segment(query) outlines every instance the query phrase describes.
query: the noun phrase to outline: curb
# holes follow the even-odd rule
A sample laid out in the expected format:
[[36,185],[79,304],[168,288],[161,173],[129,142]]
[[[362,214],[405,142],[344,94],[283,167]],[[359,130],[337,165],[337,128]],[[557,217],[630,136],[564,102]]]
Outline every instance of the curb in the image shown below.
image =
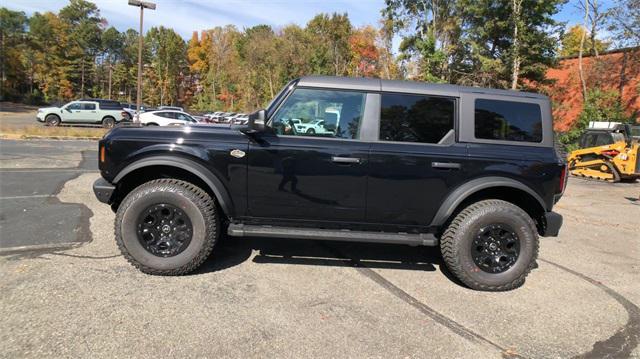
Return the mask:
[[1,134],[0,132],[0,139],[23,140],[88,140],[92,141],[99,140],[103,137],[91,136],[39,136],[33,135]]

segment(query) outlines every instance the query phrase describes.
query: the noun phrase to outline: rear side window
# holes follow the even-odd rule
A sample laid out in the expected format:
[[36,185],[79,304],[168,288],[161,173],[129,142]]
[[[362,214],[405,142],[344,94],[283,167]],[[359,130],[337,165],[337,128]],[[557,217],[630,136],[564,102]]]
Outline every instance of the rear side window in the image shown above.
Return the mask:
[[394,94],[382,94],[380,126],[380,140],[386,141],[432,143],[437,143],[454,127],[455,100],[451,98],[435,97],[420,95]]
[[94,110],[96,109],[96,105],[93,103],[84,103],[82,104],[83,110]]
[[481,99],[476,99],[475,104],[475,137],[479,139],[501,140],[506,141],[529,142],[542,142],[542,123],[540,106],[536,104],[519,102]]

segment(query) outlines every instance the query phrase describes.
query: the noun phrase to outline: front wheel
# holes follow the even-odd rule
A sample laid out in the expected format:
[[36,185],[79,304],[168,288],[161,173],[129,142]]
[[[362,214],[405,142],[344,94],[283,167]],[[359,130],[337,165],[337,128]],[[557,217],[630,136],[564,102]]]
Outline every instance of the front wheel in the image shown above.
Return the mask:
[[535,267],[539,245],[536,225],[525,211],[511,203],[500,200],[484,200],[470,205],[456,216],[442,236],[441,241],[442,256],[447,266],[459,280],[472,289],[490,291],[501,291],[514,289],[522,285],[529,272]]
[[116,241],[121,252],[129,262],[144,273],[159,275],[181,275],[191,272],[200,266],[210,254],[217,240],[219,223],[215,202],[208,193],[191,183],[174,179],[160,179],[145,183],[129,193],[118,208],[115,221],[115,231]]
[[46,125],[55,127],[59,125],[61,121],[60,122],[60,118],[56,115],[50,114],[45,117],[45,121]]

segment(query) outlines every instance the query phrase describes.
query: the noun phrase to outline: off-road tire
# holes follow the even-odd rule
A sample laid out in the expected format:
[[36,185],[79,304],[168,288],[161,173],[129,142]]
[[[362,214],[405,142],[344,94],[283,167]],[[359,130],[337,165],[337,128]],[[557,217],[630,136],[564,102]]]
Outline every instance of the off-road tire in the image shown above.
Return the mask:
[[[118,209],[115,220],[115,236],[118,247],[126,260],[141,271],[148,274],[172,276],[190,273],[199,267],[210,255],[219,235],[219,220],[214,199],[206,192],[200,188],[188,182],[175,179],[158,179],[143,184],[131,191],[122,202]],[[142,211],[156,203],[167,203],[177,206],[187,214],[193,225],[193,232],[191,240],[185,250],[172,257],[161,257],[153,255],[142,246],[137,236],[137,219]]]
[[115,127],[116,123],[116,120],[112,117],[105,117],[102,121],[102,127],[105,128],[109,129]]
[[48,126],[54,126],[52,127],[58,126],[61,122],[60,117],[56,115],[52,114],[45,116],[45,124]]
[[[502,291],[511,290],[521,286],[531,270],[535,268],[539,245],[537,229],[533,220],[526,212],[514,204],[500,200],[483,200],[470,205],[463,210],[455,217],[441,237],[440,245],[443,258],[449,270],[463,283],[472,289],[486,291]],[[518,236],[520,243],[520,253],[515,263],[503,273],[489,273],[484,271],[474,263],[471,253],[473,241],[479,230],[484,226],[496,223],[504,223],[512,227]]]

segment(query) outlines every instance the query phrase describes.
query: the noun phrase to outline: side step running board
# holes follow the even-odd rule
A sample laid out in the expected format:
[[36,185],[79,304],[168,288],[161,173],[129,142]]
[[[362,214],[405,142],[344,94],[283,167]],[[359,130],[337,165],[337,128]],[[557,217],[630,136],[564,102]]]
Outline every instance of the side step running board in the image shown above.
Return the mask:
[[228,235],[236,237],[269,237],[299,239],[326,240],[377,243],[407,244],[410,245],[435,246],[439,243],[437,239],[433,234],[426,233],[418,234],[359,231],[300,228],[294,227],[283,227],[260,225],[230,224],[228,228]]

